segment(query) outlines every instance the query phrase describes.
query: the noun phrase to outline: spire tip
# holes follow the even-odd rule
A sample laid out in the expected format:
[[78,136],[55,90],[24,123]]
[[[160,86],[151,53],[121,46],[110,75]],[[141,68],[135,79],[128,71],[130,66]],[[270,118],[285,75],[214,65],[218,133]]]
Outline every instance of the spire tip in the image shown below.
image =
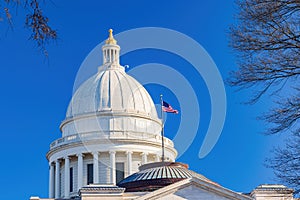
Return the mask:
[[109,36],[107,40],[106,39],[106,44],[117,44],[117,41],[114,39],[113,34],[113,29],[109,29],[108,33],[109,31]]

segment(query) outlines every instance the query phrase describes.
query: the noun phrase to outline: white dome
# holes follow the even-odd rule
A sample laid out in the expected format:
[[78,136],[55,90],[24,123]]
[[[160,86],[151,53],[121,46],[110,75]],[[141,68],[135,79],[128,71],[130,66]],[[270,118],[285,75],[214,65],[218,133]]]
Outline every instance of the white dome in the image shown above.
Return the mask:
[[111,112],[139,113],[140,115],[144,115],[151,118],[157,119],[157,113],[153,102],[150,96],[143,86],[139,83],[133,78],[124,72],[123,66],[116,69],[108,69],[104,66],[102,66],[97,74],[96,74],[83,83],[78,89],[72,98],[67,111],[66,118],[76,117],[80,115],[89,114],[100,112],[113,111]]
[[98,68],[98,73],[93,76],[83,83],[77,90],[73,96],[67,110],[66,119],[62,122],[61,127],[63,137],[78,134],[102,133],[108,135],[118,133],[122,134],[151,135],[160,135],[161,129],[161,120],[158,118],[156,109],[152,100],[149,94],[143,86],[125,72],[124,67],[119,64],[119,54],[120,48],[111,34],[106,44],[102,47],[103,55],[103,65]]
[[99,68],[98,73],[93,76],[83,83],[77,90],[73,96],[68,108],[66,115],[66,119],[61,123],[61,129],[64,137],[70,135],[86,133],[102,133],[107,134],[119,132],[134,134],[151,134],[160,135],[161,127],[161,120],[158,118],[155,106],[149,94],[143,86],[125,72],[123,67],[119,65],[104,64]]

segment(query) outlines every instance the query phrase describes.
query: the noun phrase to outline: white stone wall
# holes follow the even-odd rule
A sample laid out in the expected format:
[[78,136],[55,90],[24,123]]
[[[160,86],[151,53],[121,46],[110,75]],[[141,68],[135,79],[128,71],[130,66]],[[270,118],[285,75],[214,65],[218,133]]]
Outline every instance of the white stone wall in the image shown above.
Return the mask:
[[134,153],[132,156],[132,172],[134,173],[139,171],[139,166],[141,166],[142,160],[142,158],[141,153]]
[[99,182],[100,184],[104,184],[110,182],[110,172],[109,165],[110,167],[109,153],[105,152],[106,153],[102,152],[104,153],[100,153],[99,162]]
[[186,187],[173,193],[159,199],[166,200],[172,199],[177,200],[190,199],[205,200],[209,199],[210,200],[227,200],[230,198],[227,198],[218,194],[211,192],[206,191],[199,188],[193,185]]
[[187,187],[186,187],[175,192],[164,196],[160,196],[159,199],[162,200],[204,200],[230,200],[230,199],[212,192],[209,192],[201,189],[192,185]]
[[155,162],[156,162],[156,155],[150,154],[152,155],[148,155],[147,157],[147,161],[148,163]]

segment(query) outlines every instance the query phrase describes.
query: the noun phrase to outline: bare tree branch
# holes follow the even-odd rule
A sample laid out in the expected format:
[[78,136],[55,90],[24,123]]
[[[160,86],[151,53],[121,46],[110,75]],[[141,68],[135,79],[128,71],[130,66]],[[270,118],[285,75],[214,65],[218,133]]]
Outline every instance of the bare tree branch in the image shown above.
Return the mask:
[[300,117],[300,110],[299,112],[300,104],[300,93],[299,89],[296,89],[296,95],[294,95],[283,100],[277,102],[277,107],[276,107],[272,109],[267,113],[265,114],[260,118],[266,121],[270,124],[270,126],[268,134],[274,134],[289,130],[296,133],[300,131],[299,123]]
[[49,41],[57,39],[57,31],[52,28],[49,24],[49,19],[44,14],[42,9],[40,5],[40,0],[22,0],[24,1],[16,0],[3,0],[3,2],[0,1],[0,8],[3,8],[2,14],[0,11],[0,24],[5,18],[12,30],[14,26],[13,23],[13,18],[11,8],[16,7],[22,7],[27,13],[25,17],[25,26],[29,29],[31,33],[29,39],[34,41],[39,49],[43,52],[46,57],[47,55],[46,46]]
[[[262,95],[267,94],[273,95],[275,91],[279,92],[283,85],[293,85],[293,87],[298,87],[293,83],[298,80],[300,73],[300,0],[237,0],[237,4],[239,8],[238,23],[230,27],[230,46],[234,49],[238,59],[238,70],[231,72],[228,82],[231,85],[242,89],[247,88],[253,88],[256,89],[248,103],[256,103]],[[270,118],[268,118],[267,123],[273,123]],[[267,130],[271,133],[275,133],[273,130]],[[276,103],[281,106],[279,102]],[[281,130],[287,130],[285,128]]]
[[269,168],[273,169],[275,174],[277,177],[279,182],[281,182],[289,185],[293,187],[296,191],[296,193],[299,193],[300,189],[300,150],[299,146],[300,142],[300,134],[298,133],[299,134],[295,134],[286,141],[286,144],[284,148],[277,148],[273,150],[274,157],[267,159],[265,165]]

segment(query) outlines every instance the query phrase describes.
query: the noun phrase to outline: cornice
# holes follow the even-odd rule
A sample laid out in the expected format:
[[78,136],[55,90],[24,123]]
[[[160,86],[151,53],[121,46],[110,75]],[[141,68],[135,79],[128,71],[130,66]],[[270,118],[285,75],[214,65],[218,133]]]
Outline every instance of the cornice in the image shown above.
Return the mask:
[[[58,147],[52,149],[47,152],[46,157],[48,161],[50,157],[56,153],[62,151],[72,148],[77,147],[88,145],[93,145],[97,144],[101,145],[102,144],[107,144],[107,142],[106,141],[93,140],[89,141],[85,141],[85,142],[80,141],[72,143],[62,145]],[[161,143],[157,142],[146,141],[126,139],[110,139],[111,142],[115,145],[123,144],[127,144],[143,146],[148,146],[157,148],[161,148]],[[175,155],[175,158],[177,156],[177,152],[175,148],[170,146],[165,146],[165,150],[166,149],[171,152]],[[110,149],[107,151],[111,150],[118,151],[117,149]],[[86,152],[81,152],[84,153]]]

